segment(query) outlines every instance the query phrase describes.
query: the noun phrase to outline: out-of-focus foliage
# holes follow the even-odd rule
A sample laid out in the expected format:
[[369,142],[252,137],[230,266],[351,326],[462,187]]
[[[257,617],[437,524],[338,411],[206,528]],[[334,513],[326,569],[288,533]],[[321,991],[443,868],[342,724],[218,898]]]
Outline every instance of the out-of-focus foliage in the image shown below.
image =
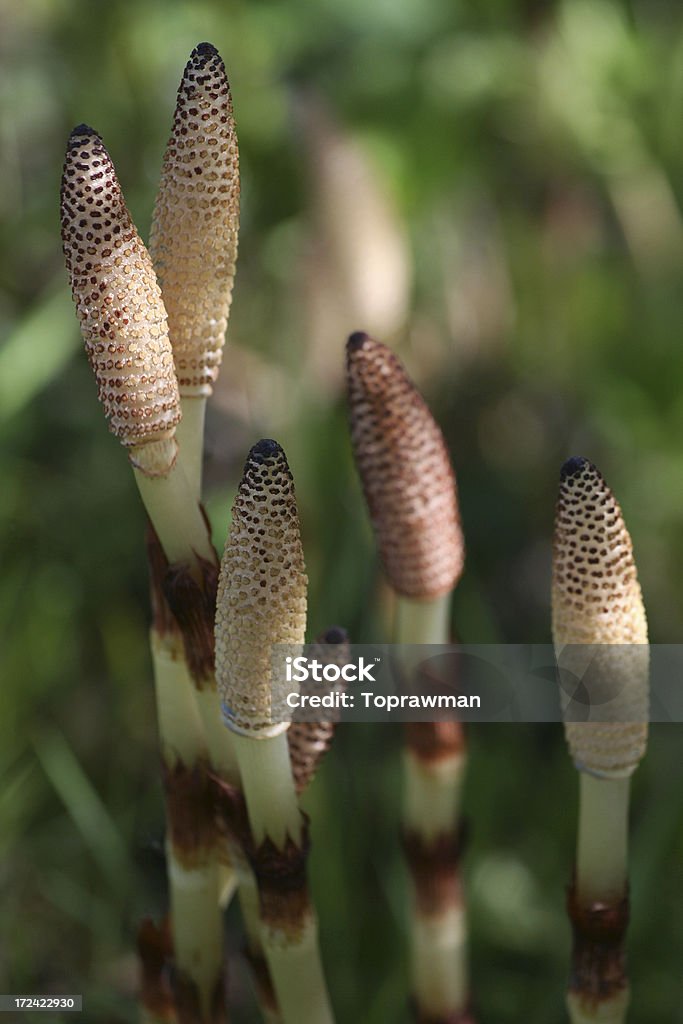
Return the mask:
[[[57,201],[64,143],[72,125],[85,120],[104,134],[139,229],[146,236],[177,84],[188,53],[203,38],[218,45],[231,75],[242,156],[243,198],[240,261],[223,373],[209,419],[208,504],[222,546],[232,493],[246,449],[261,436],[276,436],[288,453],[298,487],[311,582],[311,633],[338,621],[359,641],[379,636],[382,602],[369,531],[350,457],[340,385],[345,334],[366,327],[397,347],[426,392],[449,438],[460,486],[469,562],[454,605],[457,631],[465,640],[548,640],[550,542],[557,471],[567,454],[584,454],[598,463],[621,501],[634,543],[654,640],[675,642],[683,620],[683,219],[683,17],[677,4],[663,0],[394,0],[185,1],[181,0],[5,0],[0,7],[0,698],[0,991],[83,990],[91,1022],[135,1020],[133,933],[139,916],[164,908],[161,802],[148,652],[143,519],[125,457],[103,422],[69,302],[58,237]],[[573,853],[575,780],[558,728],[493,727],[473,731],[466,801],[472,836],[467,858],[475,997],[484,1022],[550,1024],[563,1020],[562,992],[569,944],[562,899]],[[313,879],[339,1024],[406,1022],[406,880],[396,837],[399,735],[387,726],[344,729],[308,800],[314,829]],[[632,956],[633,1024],[682,1020],[683,814],[680,727],[659,727],[635,783]],[[257,1019],[237,952],[231,987],[235,1022]],[[229,916],[231,949],[240,947],[237,918]]]

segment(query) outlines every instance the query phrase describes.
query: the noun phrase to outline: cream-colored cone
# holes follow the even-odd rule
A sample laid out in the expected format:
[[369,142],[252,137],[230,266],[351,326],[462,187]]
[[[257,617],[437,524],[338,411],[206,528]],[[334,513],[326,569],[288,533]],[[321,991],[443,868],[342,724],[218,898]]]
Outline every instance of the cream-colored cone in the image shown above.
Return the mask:
[[294,655],[303,643],[305,635],[307,583],[293,481],[284,452],[276,442],[265,439],[251,449],[233,508],[231,529],[221,564],[216,611],[216,676],[223,703],[226,723],[233,731],[258,738],[276,735],[286,729],[291,715],[285,700],[293,685],[272,674],[272,644],[289,644]]
[[219,371],[233,289],[238,241],[240,184],[238,148],[230,89],[224,63],[214,46],[202,42],[193,51],[180,84],[171,136],[166,149],[151,230],[150,249],[168,313],[169,330],[182,397],[210,396]]
[[608,779],[629,776],[645,753],[648,727],[648,639],[646,617],[630,539],[619,505],[596,467],[583,458],[572,458],[563,465],[555,522],[552,594],[553,637],[563,682],[562,693],[564,711],[569,707],[570,717],[579,705],[571,699],[575,681],[585,689],[584,699],[593,707],[594,722],[565,720],[566,737],[577,768]]

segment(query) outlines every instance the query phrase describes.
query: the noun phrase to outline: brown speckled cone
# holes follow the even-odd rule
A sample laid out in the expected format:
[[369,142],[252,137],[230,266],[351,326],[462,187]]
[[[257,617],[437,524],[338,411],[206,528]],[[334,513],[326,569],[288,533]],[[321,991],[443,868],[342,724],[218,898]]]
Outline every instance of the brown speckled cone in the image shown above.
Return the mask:
[[166,149],[151,230],[150,250],[162,289],[180,389],[182,396],[210,396],[219,371],[233,289],[238,241],[240,184],[238,149],[230,90],[224,64],[214,46],[202,42],[192,52],[179,88],[172,132]]
[[350,336],[347,346],[347,374],[352,444],[366,499],[384,566],[393,588],[401,595],[417,599],[432,599],[451,591],[463,571],[464,543],[460,524],[455,477],[443,436],[430,411],[400,362],[388,347],[361,333]]
[[97,380],[99,395],[113,433],[127,446],[134,446],[171,437],[180,418],[179,396],[167,326],[166,314],[151,260],[132,222],[110,157],[98,133],[83,124],[72,131],[68,142],[61,188],[61,213],[63,248],[86,350]]
[[649,656],[646,618],[630,540],[619,505],[596,467],[584,458],[572,458],[563,465],[555,522],[552,592],[553,638],[561,671],[580,676],[590,661],[592,671],[584,677],[589,700],[603,686],[615,697],[597,710],[605,720],[598,722],[565,722],[566,737],[577,767],[601,777],[629,776],[645,753],[647,738]]
[[284,452],[276,442],[265,439],[251,449],[233,508],[231,529],[221,564],[216,611],[216,678],[223,702],[226,722],[234,731],[258,737],[275,735],[287,728],[288,711],[285,699],[292,683],[272,684],[272,644],[291,644],[294,651],[304,643],[307,584],[293,481]]
[[[336,709],[322,709],[313,713],[312,720],[294,721],[287,734],[291,764],[297,793],[301,794],[311,784],[320,765],[332,743],[340,711]],[[349,639],[346,631],[338,627],[332,627],[318,637],[308,656],[326,665],[344,666],[349,660]],[[339,683],[331,684],[310,683],[307,688],[302,686],[301,692],[324,694],[343,692],[347,684],[341,679]]]

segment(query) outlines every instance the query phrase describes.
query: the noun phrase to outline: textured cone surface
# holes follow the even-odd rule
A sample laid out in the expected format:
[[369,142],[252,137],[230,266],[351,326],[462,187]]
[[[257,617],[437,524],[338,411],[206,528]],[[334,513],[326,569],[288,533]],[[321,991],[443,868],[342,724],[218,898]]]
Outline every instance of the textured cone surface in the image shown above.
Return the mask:
[[[332,743],[340,710],[333,708],[313,711],[311,720],[293,721],[287,735],[291,763],[297,794],[304,792],[313,780],[321,763]],[[319,636],[308,657],[325,665],[345,666],[349,659],[349,640],[346,631],[338,627],[333,627]],[[346,690],[346,682],[341,678],[338,683],[330,684],[312,682],[301,688],[301,692],[319,695],[342,693]]]
[[150,250],[162,289],[181,395],[187,396],[210,395],[219,370],[231,300],[237,254],[239,215],[239,173],[238,150],[229,85],[224,65],[215,48],[206,42],[195,48],[186,67],[178,93],[172,133],[165,154],[152,225]]
[[[559,666],[566,679],[583,678],[588,700],[595,702],[603,722],[564,722],[567,739],[576,767],[608,778],[629,775],[645,753],[647,739],[649,654],[646,618],[630,540],[619,506],[597,468],[585,459],[573,458],[563,465],[555,522],[552,592],[553,637]],[[566,707],[569,698],[564,686],[560,694]],[[599,705],[606,692],[611,701]]]
[[110,157],[99,135],[87,126],[79,126],[69,137],[62,181],[61,208],[63,251],[88,357],[97,379],[99,395],[113,433],[126,445],[133,446],[171,437],[180,418],[179,396],[167,326],[165,310],[151,260],[132,222]]
[[394,589],[405,597],[429,599],[445,594],[455,585],[463,569],[464,546],[460,523],[455,478],[443,436],[431,413],[400,362],[389,348],[363,334],[354,334],[347,344],[347,370],[351,433],[355,457],[385,570]]
[[289,714],[285,699],[293,684],[272,681],[272,644],[289,644],[294,655],[304,642],[306,619],[306,596],[307,584],[293,481],[284,452],[274,441],[263,440],[250,451],[232,513],[232,523],[220,570],[216,614],[216,674],[227,722],[235,731],[251,735],[272,735],[282,731]]

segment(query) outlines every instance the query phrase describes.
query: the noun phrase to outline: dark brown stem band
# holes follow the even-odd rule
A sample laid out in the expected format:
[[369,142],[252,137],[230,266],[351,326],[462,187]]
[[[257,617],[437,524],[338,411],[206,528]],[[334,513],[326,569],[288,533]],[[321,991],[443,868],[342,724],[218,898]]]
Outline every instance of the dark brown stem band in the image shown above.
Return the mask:
[[218,978],[215,986],[208,1017],[202,1011],[196,983],[184,972],[177,969],[173,972],[172,985],[177,1024],[228,1024],[228,1018],[225,1003],[224,978]]
[[611,999],[627,988],[625,939],[629,918],[629,897],[627,892],[619,899],[613,902],[594,902],[587,906],[579,903],[575,880],[567,889],[567,911],[572,925],[573,937],[569,990],[588,1005],[595,1005]]
[[472,1012],[469,1008],[446,1014],[434,1015],[421,1012],[417,1006],[413,1003],[413,1011],[416,1024],[476,1024],[476,1020]]
[[163,591],[182,634],[187,665],[197,688],[202,689],[214,676],[214,626],[218,570],[215,563],[199,558],[202,578],[200,583],[195,579],[187,565],[182,564],[168,567],[163,583]]
[[402,839],[405,856],[413,883],[418,911],[424,917],[438,916],[453,907],[462,905],[463,899],[460,872],[460,862],[466,835],[465,827],[462,822],[455,831],[437,836],[434,840],[428,840],[413,830],[403,830]]
[[166,800],[167,823],[175,856],[184,867],[191,868],[205,859],[207,851],[216,846],[215,805],[214,787],[204,763],[198,762],[190,767],[178,762],[171,768],[164,764],[162,769]]
[[427,765],[434,765],[446,759],[464,755],[466,747],[465,732],[462,723],[455,721],[438,721],[436,722],[426,722],[408,723],[405,727],[405,738],[406,746],[417,759]]

